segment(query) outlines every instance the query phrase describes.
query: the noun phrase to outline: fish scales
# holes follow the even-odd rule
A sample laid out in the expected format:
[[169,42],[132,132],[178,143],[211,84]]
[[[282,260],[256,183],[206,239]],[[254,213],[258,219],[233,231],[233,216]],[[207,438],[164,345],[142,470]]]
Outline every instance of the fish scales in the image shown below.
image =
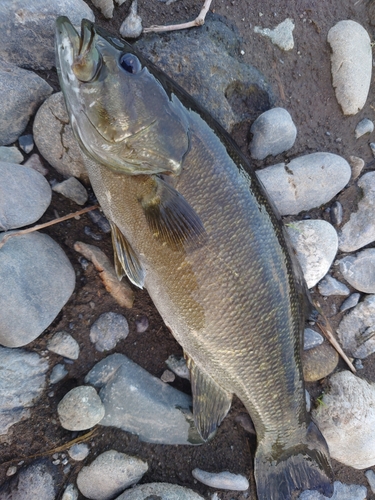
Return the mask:
[[[297,491],[310,487],[331,494],[329,457],[325,441],[306,413],[300,352],[304,320],[304,309],[300,277],[290,255],[280,222],[253,172],[243,168],[246,161],[225,132],[209,118],[164,75],[153,69],[160,82],[150,73],[146,62],[127,44],[110,40],[89,21],[82,22],[82,45],[66,17],[57,20],[57,48],[60,80],[73,128],[80,144],[92,186],[104,212],[121,238],[125,238],[125,260],[135,258],[143,272],[126,272],[139,285],[145,286],[166,324],[183,348],[192,374],[193,400],[196,424],[205,437],[218,425],[229,409],[231,394],[236,394],[249,412],[256,428],[258,445],[255,460],[255,473],[259,500],[288,500]],[[199,235],[193,245],[188,245],[195,232]],[[91,65],[82,69],[82,61],[87,59]],[[77,70],[73,64],[75,60],[81,61]],[[105,85],[105,98],[100,96]]]

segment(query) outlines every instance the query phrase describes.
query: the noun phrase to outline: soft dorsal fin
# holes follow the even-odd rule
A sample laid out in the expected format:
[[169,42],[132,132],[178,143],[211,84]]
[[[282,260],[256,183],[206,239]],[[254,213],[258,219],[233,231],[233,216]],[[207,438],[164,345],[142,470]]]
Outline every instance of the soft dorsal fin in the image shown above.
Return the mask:
[[190,368],[193,397],[193,412],[195,424],[199,431],[203,439],[207,440],[211,434],[215,431],[227,414],[231,406],[232,399],[232,395],[219,386],[210,376],[199,368],[190,357],[185,354],[187,365]]
[[138,287],[143,289],[145,277],[145,272],[130,244],[116,225],[110,220],[112,241],[114,252],[114,261],[116,274],[119,280],[126,274],[130,281]]
[[205,231],[202,223],[199,217],[194,210],[179,192],[159,177],[152,176],[150,184],[150,192],[140,199],[149,227],[156,238],[176,250],[187,249],[195,249],[203,244],[205,235]]

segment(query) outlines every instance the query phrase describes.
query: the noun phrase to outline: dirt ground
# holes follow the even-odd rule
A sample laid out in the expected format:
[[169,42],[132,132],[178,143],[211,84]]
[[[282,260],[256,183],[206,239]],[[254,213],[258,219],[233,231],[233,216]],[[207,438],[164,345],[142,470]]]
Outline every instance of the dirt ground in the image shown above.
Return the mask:
[[[374,90],[372,88],[365,108],[354,117],[344,117],[336,100],[331,82],[330,49],[326,41],[328,30],[337,22],[344,19],[354,19],[366,28],[373,39],[375,29],[371,23],[372,3],[365,0],[350,0],[313,2],[305,0],[251,0],[214,0],[210,9],[236,23],[241,37],[242,60],[258,68],[272,87],[276,98],[276,106],[285,107],[291,114],[299,132],[294,147],[286,153],[254,164],[258,168],[317,151],[336,153],[347,159],[352,155],[365,159],[367,171],[374,168],[368,136],[355,141],[354,130],[356,125],[364,117],[374,120]],[[36,456],[51,457],[55,450],[79,435],[65,430],[59,424],[56,409],[58,402],[72,388],[83,383],[84,377],[94,364],[105,356],[95,350],[89,339],[89,328],[102,313],[112,311],[124,314],[129,321],[130,335],[117,345],[116,351],[124,353],[155,376],[160,377],[166,367],[164,361],[172,354],[181,354],[182,350],[163,323],[146,292],[135,288],[135,304],[132,310],[122,310],[105,290],[97,273],[91,264],[84,271],[78,260],[79,256],[73,249],[74,242],[79,240],[99,246],[112,258],[110,235],[104,235],[101,241],[95,241],[84,233],[84,226],[89,226],[95,234],[100,232],[86,214],[79,220],[71,220],[45,230],[60,244],[70,259],[77,273],[76,291],[60,314],[40,338],[26,348],[39,353],[46,351],[46,343],[57,330],[69,330],[80,345],[81,353],[78,361],[66,366],[70,374],[46,393],[31,411],[31,418],[12,427],[5,441],[0,444],[0,485],[6,480],[6,469],[22,460],[27,466]],[[191,475],[191,470],[196,467],[215,472],[225,470],[243,474],[251,479],[251,493],[219,492],[220,500],[255,498],[252,468],[255,440],[236,420],[245,411],[240,402],[236,400],[213,441],[200,447],[153,445],[140,442],[137,437],[112,428],[98,427],[89,441],[91,452],[85,463],[74,463],[68,476],[61,473],[57,499],[61,498],[65,484],[74,481],[79,469],[99,454],[111,448],[139,456],[148,462],[149,470],[141,482],[170,482],[191,488],[209,499],[215,490],[196,482]],[[199,13],[202,4],[201,0],[178,0],[170,5],[154,0],[139,0],[139,12],[145,26],[191,20]],[[294,20],[295,48],[289,52],[283,52],[268,40],[253,31],[255,25],[272,28],[288,17]],[[363,471],[357,471],[333,461],[335,478],[345,483],[363,484],[369,489],[368,499],[375,499],[369,488]],[[75,204],[54,193],[52,203],[42,221],[47,220],[78,210]],[[108,21],[88,2],[100,24],[116,33],[131,4],[128,0],[120,7],[116,7],[113,19]],[[355,208],[359,193],[352,181],[338,197],[343,205],[345,221]],[[343,300],[338,298],[323,301],[325,312],[335,327],[343,315],[334,313]],[[247,154],[250,121],[236,128],[233,134],[243,152]],[[375,383],[375,355],[364,360],[364,369],[357,374]],[[149,328],[145,333],[136,333],[135,320],[142,315],[148,316]],[[330,220],[325,209],[332,203],[309,212],[310,217]],[[320,384],[307,384],[312,395],[317,395],[325,385],[323,380]],[[189,383],[177,379],[172,386],[189,393]],[[52,71],[43,75],[58,90],[56,74]],[[51,368],[61,360],[60,356],[48,353]],[[50,167],[49,179],[61,180],[58,174]]]

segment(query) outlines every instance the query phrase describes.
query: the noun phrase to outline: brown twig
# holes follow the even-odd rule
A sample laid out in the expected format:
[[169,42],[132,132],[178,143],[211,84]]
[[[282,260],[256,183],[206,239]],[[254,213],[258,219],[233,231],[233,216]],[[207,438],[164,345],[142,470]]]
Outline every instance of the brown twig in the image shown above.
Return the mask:
[[46,223],[41,224],[13,233],[7,235],[1,240],[0,245],[0,250],[4,246],[7,241],[12,237],[26,234],[45,228],[70,219],[78,216],[93,210],[99,208],[99,205],[93,205],[95,206],[88,207],[76,212],[67,215],[53,220]]
[[202,8],[198,16],[192,21],[184,23],[171,25],[162,25],[160,26],[154,25],[148,28],[144,28],[144,33],[157,32],[161,32],[179,30],[184,29],[201,26],[204,24],[205,18],[209,10],[212,0],[205,0]]

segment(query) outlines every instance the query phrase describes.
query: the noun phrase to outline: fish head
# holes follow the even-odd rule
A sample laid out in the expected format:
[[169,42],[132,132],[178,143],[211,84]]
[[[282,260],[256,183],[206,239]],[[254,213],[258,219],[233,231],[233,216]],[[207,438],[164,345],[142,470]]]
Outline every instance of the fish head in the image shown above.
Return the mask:
[[67,17],[59,17],[56,22],[56,65],[72,128],[81,147],[88,156],[117,172],[131,175],[148,174],[176,174],[180,172],[183,158],[189,148],[188,124],[184,108],[175,95],[166,91],[131,45],[113,36],[86,19],[82,21],[80,35]]

